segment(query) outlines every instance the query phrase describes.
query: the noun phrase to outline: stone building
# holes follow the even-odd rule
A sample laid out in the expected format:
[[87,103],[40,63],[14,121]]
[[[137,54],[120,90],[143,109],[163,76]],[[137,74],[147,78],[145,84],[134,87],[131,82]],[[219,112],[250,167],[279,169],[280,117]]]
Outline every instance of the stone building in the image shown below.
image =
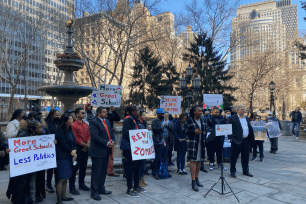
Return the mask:
[[[123,87],[123,98],[128,96],[130,89],[131,77],[135,59],[139,50],[147,46],[161,59],[162,63],[170,61],[175,65],[179,72],[188,66],[183,62],[182,58],[187,43],[194,40],[192,28],[188,27],[186,31],[181,33],[181,35],[176,34],[174,26],[174,15],[169,12],[165,12],[158,15],[152,16],[149,11],[141,1],[136,1],[131,8],[131,3],[127,0],[118,0],[113,12],[102,12],[89,15],[85,12],[82,18],[76,19],[75,26],[81,26],[76,29],[76,47],[86,56],[91,59],[87,65],[92,69],[85,69],[81,70],[75,74],[75,80],[80,84],[89,85],[94,85],[93,81],[88,73],[94,69],[96,73],[94,80],[95,84],[102,83],[118,84],[119,80],[109,72],[105,72],[105,68],[113,72],[119,79],[123,73],[123,79],[121,84]],[[82,104],[89,102],[90,98],[81,98],[77,103]],[[122,61],[126,62],[122,73]],[[118,61],[118,56],[123,58]],[[129,48],[125,47],[128,43]]]

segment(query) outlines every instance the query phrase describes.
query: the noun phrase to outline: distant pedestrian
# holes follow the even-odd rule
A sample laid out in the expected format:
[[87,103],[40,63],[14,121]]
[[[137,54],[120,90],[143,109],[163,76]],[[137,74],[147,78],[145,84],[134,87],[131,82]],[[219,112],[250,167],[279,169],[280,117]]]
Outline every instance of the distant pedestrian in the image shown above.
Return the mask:
[[208,127],[207,125],[201,117],[202,115],[202,108],[198,106],[194,106],[190,111],[190,116],[186,121],[184,125],[183,132],[183,134],[187,137],[187,141],[188,157],[190,161],[190,170],[192,181],[192,188],[194,191],[198,191],[198,187],[203,187],[198,178],[201,164],[201,161],[204,161],[205,157],[205,144],[206,136],[208,131]]
[[[299,133],[300,123],[304,121],[303,120],[302,113],[300,111],[300,107],[298,107],[294,110],[296,111],[292,111],[289,116],[291,118],[292,124],[292,128],[293,138],[299,139]],[[293,130],[296,128],[296,131]]]
[[[270,141],[271,146],[270,153],[275,154],[278,150],[278,137],[272,138],[269,137]],[[280,129],[280,133],[282,133],[282,127],[278,118],[274,116],[273,115],[272,111],[269,111],[268,114],[268,118],[265,119],[266,123],[275,121],[278,122],[279,127]],[[269,134],[267,130],[267,135],[269,136]]]

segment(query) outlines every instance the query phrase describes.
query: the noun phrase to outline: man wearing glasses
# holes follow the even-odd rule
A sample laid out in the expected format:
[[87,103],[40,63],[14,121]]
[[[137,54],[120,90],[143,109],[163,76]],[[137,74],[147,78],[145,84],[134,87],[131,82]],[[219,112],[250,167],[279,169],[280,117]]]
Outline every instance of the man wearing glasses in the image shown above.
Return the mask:
[[75,111],[76,120],[73,123],[72,129],[74,134],[77,145],[77,163],[74,167],[73,165],[73,170],[71,178],[69,180],[69,185],[70,193],[76,195],[80,195],[79,191],[76,190],[75,186],[76,174],[79,169],[79,189],[86,191],[90,191],[90,188],[85,185],[84,180],[86,174],[86,170],[88,158],[88,152],[90,145],[90,134],[88,126],[88,124],[83,121],[83,120],[85,116],[85,110],[82,108],[76,108]]

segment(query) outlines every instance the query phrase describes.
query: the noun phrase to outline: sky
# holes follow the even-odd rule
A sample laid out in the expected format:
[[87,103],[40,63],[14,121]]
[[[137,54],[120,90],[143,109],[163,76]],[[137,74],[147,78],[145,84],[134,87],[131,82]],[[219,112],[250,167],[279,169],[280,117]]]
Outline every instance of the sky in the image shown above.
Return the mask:
[[[167,0],[161,4],[161,9],[162,7],[163,12],[168,11],[175,14],[176,13],[184,13],[185,11],[185,3],[190,1],[192,0]],[[298,10],[298,28],[301,29],[306,29],[306,21],[304,21],[303,17],[306,17],[306,12],[305,10],[301,8],[301,1],[299,0],[292,0],[292,4],[297,4]],[[240,0],[240,4],[242,5],[259,2],[263,0]],[[233,0],[228,0],[231,1]]]

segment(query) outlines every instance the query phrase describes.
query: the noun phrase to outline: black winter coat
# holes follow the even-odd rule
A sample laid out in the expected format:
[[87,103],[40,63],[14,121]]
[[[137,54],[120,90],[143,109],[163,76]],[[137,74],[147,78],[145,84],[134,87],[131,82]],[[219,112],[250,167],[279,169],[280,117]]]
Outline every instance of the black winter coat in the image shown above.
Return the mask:
[[[76,142],[74,136],[74,135],[71,129],[69,131],[69,129],[65,127],[63,128],[59,128],[56,133],[55,135],[56,141],[57,139],[56,150],[56,158],[59,159],[72,159],[71,151],[76,150]],[[71,138],[72,137],[68,134],[72,134],[73,137]]]

